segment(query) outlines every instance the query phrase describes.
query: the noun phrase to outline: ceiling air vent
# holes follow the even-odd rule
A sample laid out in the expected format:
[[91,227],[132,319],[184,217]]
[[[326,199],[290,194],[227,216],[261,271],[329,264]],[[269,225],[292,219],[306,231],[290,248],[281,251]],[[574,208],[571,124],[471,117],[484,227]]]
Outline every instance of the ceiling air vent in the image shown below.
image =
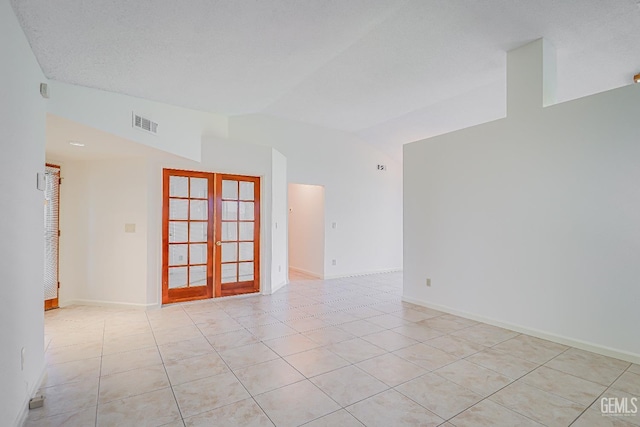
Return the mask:
[[157,134],[158,124],[149,119],[133,113],[133,127],[152,134]]

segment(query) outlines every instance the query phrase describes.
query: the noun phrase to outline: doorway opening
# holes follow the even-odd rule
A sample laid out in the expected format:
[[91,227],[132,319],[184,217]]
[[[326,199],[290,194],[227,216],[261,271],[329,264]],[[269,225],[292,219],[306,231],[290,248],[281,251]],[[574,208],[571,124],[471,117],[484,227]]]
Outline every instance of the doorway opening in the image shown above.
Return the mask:
[[60,167],[52,164],[46,164],[45,168],[44,233],[44,309],[47,310],[58,308],[59,304],[58,291],[59,293],[59,239],[60,235],[59,226],[60,182],[61,183]]
[[255,177],[169,169],[165,169],[163,183],[163,271],[162,304],[209,298],[260,292],[260,177]]
[[289,273],[290,281],[320,279],[324,278],[325,248],[325,190],[323,186],[290,183],[288,187],[289,219],[288,232]]

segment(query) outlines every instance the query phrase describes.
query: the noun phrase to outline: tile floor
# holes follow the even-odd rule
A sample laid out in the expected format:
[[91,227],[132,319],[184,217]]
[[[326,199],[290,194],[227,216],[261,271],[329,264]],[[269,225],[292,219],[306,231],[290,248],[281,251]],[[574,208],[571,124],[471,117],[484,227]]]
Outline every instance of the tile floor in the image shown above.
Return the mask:
[[640,397],[640,366],[594,354],[407,303],[401,302],[401,272],[332,280],[299,280],[273,295],[222,299],[176,305],[148,311],[76,306],[45,313],[47,376],[41,390],[47,398],[44,408],[31,410],[26,426],[347,426],[630,426],[640,426],[640,414],[634,417],[606,417],[600,413],[600,397]]

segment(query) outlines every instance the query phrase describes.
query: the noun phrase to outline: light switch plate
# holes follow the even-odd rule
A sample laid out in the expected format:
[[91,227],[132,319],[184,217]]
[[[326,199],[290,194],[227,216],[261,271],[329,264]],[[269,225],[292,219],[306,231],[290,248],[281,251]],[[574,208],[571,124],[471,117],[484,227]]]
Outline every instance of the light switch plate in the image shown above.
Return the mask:
[[41,172],[38,172],[37,175],[37,189],[40,191],[45,191],[46,187],[46,177],[45,173]]
[[135,233],[136,229],[136,224],[125,224],[125,232],[128,233]]

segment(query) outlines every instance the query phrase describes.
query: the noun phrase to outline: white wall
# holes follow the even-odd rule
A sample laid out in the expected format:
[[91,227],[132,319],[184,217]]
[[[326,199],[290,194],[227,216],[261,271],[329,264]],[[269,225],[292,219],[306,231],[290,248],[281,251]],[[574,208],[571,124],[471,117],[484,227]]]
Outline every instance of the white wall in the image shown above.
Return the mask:
[[290,267],[307,274],[322,278],[324,277],[325,226],[324,211],[324,190],[322,186],[298,184],[288,184],[289,214],[289,259]]
[[[400,269],[402,264],[402,177],[401,166],[385,154],[348,133],[262,115],[253,115],[229,118],[229,138],[236,140],[274,147],[287,157],[288,182],[325,186],[325,228],[331,230],[326,234],[325,277],[333,277]],[[377,170],[377,164],[386,164],[389,170],[382,172]],[[337,225],[337,229],[329,229],[334,221]],[[334,259],[338,262],[335,266],[330,262]]]
[[[122,158],[120,159],[76,161],[52,161],[60,165],[62,174],[60,225],[61,232],[60,249],[60,279],[61,285],[60,304],[105,302],[146,306],[147,266],[147,161],[142,158]],[[135,224],[135,233],[125,233],[125,224]]]
[[[272,240],[271,244],[272,268],[270,285],[271,285],[270,293],[275,292],[288,283],[288,268],[289,264],[288,253],[287,201],[287,158],[273,148],[272,151],[272,211],[271,232]],[[266,288],[262,293],[267,293]]]
[[[36,174],[44,171],[45,119],[45,103],[39,94],[39,83],[45,80],[8,1],[2,0],[0,4],[0,55],[2,62],[0,69],[0,145],[2,152],[0,159],[0,210],[3,216],[0,224],[0,282],[2,293],[0,302],[0,425],[12,426],[18,425],[26,414],[28,400],[38,386],[44,366],[43,307],[44,296],[43,289],[44,266],[43,213],[44,194],[36,189]],[[25,348],[24,369],[21,369],[21,348]]]
[[[203,136],[227,137],[227,121],[226,117],[119,94],[53,81],[50,87],[51,98],[47,108],[49,113],[146,145],[180,156],[199,161],[201,154],[201,140]],[[157,136],[149,134],[132,127],[132,112],[136,112],[159,123]]]
[[[640,361],[640,341],[638,337],[640,289],[637,282],[640,275],[640,166],[640,85],[630,86],[542,109],[546,96],[533,99],[524,86],[532,85],[542,90],[541,51],[543,44],[539,42],[509,57],[509,71],[518,68],[519,60],[539,59],[516,76],[509,74],[509,100],[518,99],[517,92],[536,103],[527,108],[509,108],[505,119],[406,145],[404,149],[404,298],[408,300],[449,310],[631,360]],[[426,277],[432,278],[432,288],[425,287]]]

